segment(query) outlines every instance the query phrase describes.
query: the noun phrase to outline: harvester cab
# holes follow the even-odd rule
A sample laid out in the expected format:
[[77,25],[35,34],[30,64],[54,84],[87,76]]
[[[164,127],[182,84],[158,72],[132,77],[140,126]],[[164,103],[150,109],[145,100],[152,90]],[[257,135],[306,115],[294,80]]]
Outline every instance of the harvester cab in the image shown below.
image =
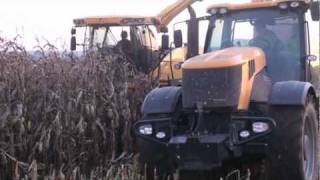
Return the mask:
[[[166,55],[169,51],[169,37],[167,34],[167,26],[172,20],[177,15],[198,0],[179,0],[167,7],[156,16],[145,17],[143,16],[117,16],[95,17],[89,17],[74,20],[74,26],[71,31],[72,36],[71,41],[71,50],[75,51],[78,45],[83,46],[84,53],[93,52],[99,52],[103,55],[107,55],[112,50],[119,51],[126,56],[129,61],[141,72],[148,74],[154,71],[154,69],[158,67],[160,62]],[[83,43],[77,44],[76,35],[78,29],[85,33],[81,41]],[[159,34],[162,34],[161,41],[162,42],[161,47],[158,43]]]
[[[182,64],[182,86],[156,88],[146,96],[142,109],[143,118],[135,124],[135,131],[141,156],[141,164],[146,171],[147,179],[164,179],[172,177],[177,172],[180,180],[200,179],[204,180],[219,179],[307,180],[317,180],[319,176],[318,136],[319,118],[319,99],[315,87],[311,82],[314,77],[311,72],[312,66],[317,60],[320,54],[311,54],[314,45],[319,49],[319,38],[311,38],[312,33],[320,33],[309,27],[320,28],[317,26],[311,26],[312,23],[319,23],[319,2],[306,0],[288,0],[266,1],[260,0],[248,3],[234,4],[216,4],[209,7],[210,22],[206,38],[204,54],[190,58]],[[310,15],[311,19],[306,18]]]
[[[157,59],[160,51],[156,38],[156,30],[154,25],[157,23],[157,19],[150,17],[136,17],[132,16],[120,17],[108,17],[91,17],[80,19],[75,19],[74,22],[75,26],[72,30],[71,50],[76,50],[76,45],[82,45],[85,54],[92,52],[98,52],[104,56],[108,54],[111,50],[118,51],[124,54],[129,61],[133,63],[138,70],[145,73],[149,73],[151,68],[156,65],[155,59]],[[77,29],[84,31],[85,33],[82,44],[77,44],[75,34]]]

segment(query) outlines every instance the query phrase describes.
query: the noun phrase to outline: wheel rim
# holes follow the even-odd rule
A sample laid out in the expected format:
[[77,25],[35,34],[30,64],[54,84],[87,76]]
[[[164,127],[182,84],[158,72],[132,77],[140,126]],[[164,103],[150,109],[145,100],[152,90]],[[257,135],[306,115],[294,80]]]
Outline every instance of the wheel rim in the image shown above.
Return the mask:
[[306,179],[310,179],[313,175],[315,160],[315,150],[316,152],[315,145],[315,138],[313,129],[312,124],[309,118],[307,118],[305,122],[304,132],[303,139],[303,157],[304,171]]

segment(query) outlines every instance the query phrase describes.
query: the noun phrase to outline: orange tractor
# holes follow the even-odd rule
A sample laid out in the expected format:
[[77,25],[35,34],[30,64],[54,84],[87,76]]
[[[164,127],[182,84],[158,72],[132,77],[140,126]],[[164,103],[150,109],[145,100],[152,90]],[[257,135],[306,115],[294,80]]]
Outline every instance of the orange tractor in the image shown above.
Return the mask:
[[[235,4],[215,4],[209,7],[210,21],[203,55],[194,54],[181,65],[182,73],[182,85],[157,88],[152,91],[146,96],[142,109],[143,117],[136,123],[134,128],[139,148],[141,166],[144,170],[148,180],[158,179],[163,180],[167,179],[194,180],[238,180],[243,179],[266,180],[318,180],[319,176],[318,138],[319,122],[319,97],[312,83],[311,63],[316,61],[320,54],[312,55],[310,51],[310,34],[309,23],[319,23],[319,2],[306,0],[285,0],[265,1],[261,0],[247,3]],[[191,26],[197,23],[197,19],[190,19],[189,39],[197,35],[197,26]],[[188,53],[198,51],[196,37],[193,41],[188,42]],[[176,44],[180,44],[179,38],[175,38]],[[310,13],[312,20],[307,18]]]

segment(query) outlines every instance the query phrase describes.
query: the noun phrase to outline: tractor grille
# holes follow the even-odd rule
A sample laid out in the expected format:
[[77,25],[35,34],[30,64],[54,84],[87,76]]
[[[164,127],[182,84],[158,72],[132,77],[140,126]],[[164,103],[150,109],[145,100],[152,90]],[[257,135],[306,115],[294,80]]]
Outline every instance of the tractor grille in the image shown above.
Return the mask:
[[186,108],[196,108],[197,104],[200,103],[202,104],[204,108],[213,108],[232,107],[236,107],[238,104],[240,94],[242,69],[240,65],[235,67],[228,68],[222,69],[214,69],[192,70],[183,70],[183,106]]

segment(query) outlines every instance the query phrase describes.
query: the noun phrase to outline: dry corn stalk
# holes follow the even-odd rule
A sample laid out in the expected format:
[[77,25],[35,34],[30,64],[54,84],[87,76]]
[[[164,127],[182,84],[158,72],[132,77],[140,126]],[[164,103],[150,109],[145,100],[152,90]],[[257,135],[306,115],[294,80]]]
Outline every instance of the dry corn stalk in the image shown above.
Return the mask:
[[[138,179],[131,162],[132,145],[131,128],[133,123],[139,115],[139,109],[144,95],[150,88],[150,82],[148,77],[135,72],[122,55],[111,53],[103,58],[95,54],[88,56],[83,59],[71,58],[66,54],[58,53],[54,47],[50,45],[38,48],[36,59],[28,54],[23,48],[14,42],[1,39],[0,44],[0,179],[36,179],[41,176],[47,179],[84,179],[88,177],[95,179]],[[134,82],[136,89],[128,89],[128,82]]]

